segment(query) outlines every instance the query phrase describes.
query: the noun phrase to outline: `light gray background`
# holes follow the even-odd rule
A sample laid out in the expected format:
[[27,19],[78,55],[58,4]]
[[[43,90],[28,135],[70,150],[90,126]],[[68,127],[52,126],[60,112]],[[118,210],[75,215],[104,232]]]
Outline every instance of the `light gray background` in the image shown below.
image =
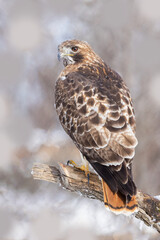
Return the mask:
[[133,166],[135,181],[139,189],[152,195],[160,195],[160,82],[160,0],[154,0],[58,0],[0,0],[0,144],[1,148],[0,165],[0,239],[62,240],[83,239],[137,240],[158,239],[156,232],[144,226],[138,220],[115,215],[106,211],[103,205],[97,201],[89,200],[77,195],[66,191],[55,185],[43,182],[33,181],[31,174],[31,167],[36,162],[52,163],[65,162],[69,159],[80,161],[79,153],[71,141],[61,128],[56,115],[54,105],[54,88],[55,82],[62,68],[62,64],[57,61],[57,45],[65,40],[74,38],[87,41],[100,56],[114,69],[120,73],[130,89],[134,104],[137,122],[137,137],[139,141]]

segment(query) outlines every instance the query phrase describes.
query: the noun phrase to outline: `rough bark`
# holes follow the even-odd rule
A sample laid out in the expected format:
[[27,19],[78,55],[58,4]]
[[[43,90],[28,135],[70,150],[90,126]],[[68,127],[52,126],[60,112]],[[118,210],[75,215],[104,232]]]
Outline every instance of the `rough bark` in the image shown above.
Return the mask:
[[[95,173],[90,173],[89,183],[88,185],[88,180],[85,175],[83,171],[77,168],[62,164],[59,164],[59,168],[54,166],[50,166],[45,164],[38,164],[32,167],[32,174],[34,179],[42,180],[61,184],[61,186],[71,191],[80,193],[84,196],[89,198],[96,199],[103,201],[103,194],[101,181]],[[137,193],[138,208],[138,212],[134,214],[136,218],[142,220],[145,224],[154,228],[160,233],[160,202],[159,200],[139,191]]]

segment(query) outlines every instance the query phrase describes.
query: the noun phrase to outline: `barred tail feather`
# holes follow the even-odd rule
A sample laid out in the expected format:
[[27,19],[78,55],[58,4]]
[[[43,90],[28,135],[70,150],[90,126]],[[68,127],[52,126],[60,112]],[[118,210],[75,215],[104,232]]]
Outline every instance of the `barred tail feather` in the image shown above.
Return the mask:
[[124,214],[129,215],[137,211],[138,207],[135,195],[132,196],[130,202],[129,200],[126,204],[126,199],[119,193],[113,193],[112,191],[104,180],[102,179],[103,192],[104,196],[104,203],[106,207],[110,209],[110,210],[116,214]]

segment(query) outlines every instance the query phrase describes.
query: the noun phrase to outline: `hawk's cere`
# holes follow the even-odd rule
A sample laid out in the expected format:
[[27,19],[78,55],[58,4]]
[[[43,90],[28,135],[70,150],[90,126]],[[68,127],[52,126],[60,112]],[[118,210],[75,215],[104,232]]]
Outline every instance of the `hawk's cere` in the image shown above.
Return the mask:
[[56,109],[61,123],[64,129],[71,138],[83,156],[92,166],[102,179],[105,205],[111,210],[117,213],[131,213],[137,210],[136,193],[136,187],[132,178],[132,161],[135,154],[135,148],[137,144],[137,140],[135,136],[135,116],[130,93],[123,80],[119,75],[107,65],[104,62],[91,48],[85,41],[71,40],[62,43],[59,47],[59,57],[63,59],[64,69],[61,73],[56,83]]

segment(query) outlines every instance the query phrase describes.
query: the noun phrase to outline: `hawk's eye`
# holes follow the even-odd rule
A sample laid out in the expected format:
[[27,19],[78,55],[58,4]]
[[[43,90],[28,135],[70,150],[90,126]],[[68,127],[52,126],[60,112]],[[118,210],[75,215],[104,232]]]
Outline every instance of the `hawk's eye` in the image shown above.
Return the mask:
[[76,46],[75,46],[70,49],[74,52],[77,52],[78,51],[78,47]]

